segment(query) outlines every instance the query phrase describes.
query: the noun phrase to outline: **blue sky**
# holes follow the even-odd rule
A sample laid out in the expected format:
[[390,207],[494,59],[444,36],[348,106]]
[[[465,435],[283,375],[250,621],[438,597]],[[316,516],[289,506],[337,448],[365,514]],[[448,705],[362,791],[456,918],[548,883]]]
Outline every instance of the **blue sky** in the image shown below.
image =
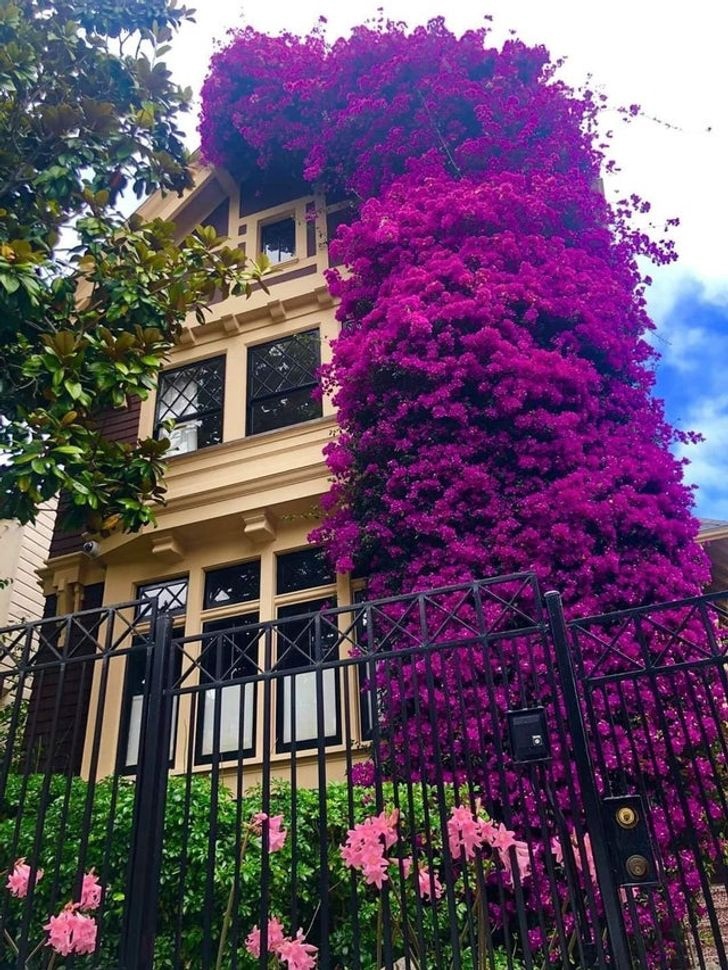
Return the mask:
[[691,461],[685,475],[689,481],[698,485],[696,496],[698,514],[703,517],[728,518],[728,298],[691,275],[682,275],[667,307],[658,306],[655,314],[658,324],[654,344],[662,358],[657,368],[656,394],[664,399],[668,417],[673,424],[682,429],[699,431],[706,439],[698,445],[681,446],[677,452]]

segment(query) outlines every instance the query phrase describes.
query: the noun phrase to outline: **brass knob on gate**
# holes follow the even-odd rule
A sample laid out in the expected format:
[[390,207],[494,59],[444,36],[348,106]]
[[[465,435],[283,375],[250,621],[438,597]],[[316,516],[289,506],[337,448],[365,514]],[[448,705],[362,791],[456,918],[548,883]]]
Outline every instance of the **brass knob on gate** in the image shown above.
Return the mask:
[[639,819],[638,813],[631,806],[623,806],[618,809],[616,815],[616,821],[623,829],[630,829],[637,826]]
[[649,869],[649,862],[644,856],[636,854],[629,857],[626,861],[625,866],[627,871],[630,876],[636,879],[643,879],[648,875]]

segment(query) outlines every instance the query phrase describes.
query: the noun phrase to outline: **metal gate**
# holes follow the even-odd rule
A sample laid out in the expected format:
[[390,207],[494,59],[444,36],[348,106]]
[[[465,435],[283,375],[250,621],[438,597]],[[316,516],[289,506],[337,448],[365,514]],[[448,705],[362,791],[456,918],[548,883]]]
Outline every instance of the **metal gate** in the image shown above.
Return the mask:
[[[728,966],[728,884],[727,880],[728,840],[728,616],[725,592],[571,621],[566,629],[557,617],[556,593],[546,595],[555,618],[553,635],[564,664],[564,690],[569,703],[576,750],[583,729],[586,752],[578,760],[586,804],[591,779],[599,797],[602,827],[608,852],[601,868],[610,868],[620,888],[617,898],[611,897],[610,931],[614,953],[622,965],[711,968]],[[605,883],[603,896],[607,913],[609,888]]]
[[719,595],[566,622],[557,593],[542,597],[533,574],[520,574],[383,600],[318,610],[183,636],[149,601],[27,624],[0,634],[4,746],[0,768],[0,967],[219,968],[286,966],[334,970],[616,967],[728,967],[723,919],[728,787],[725,615]]

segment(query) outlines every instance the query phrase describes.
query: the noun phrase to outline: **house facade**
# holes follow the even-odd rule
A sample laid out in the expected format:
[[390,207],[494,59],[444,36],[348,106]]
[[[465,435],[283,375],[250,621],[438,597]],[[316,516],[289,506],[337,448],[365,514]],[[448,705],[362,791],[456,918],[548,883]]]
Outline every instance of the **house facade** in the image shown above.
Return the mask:
[[[313,612],[325,605],[347,605],[357,597],[357,582],[331,571],[320,551],[307,542],[329,481],[322,450],[336,429],[332,401],[317,393],[316,372],[328,358],[338,325],[323,273],[330,265],[327,241],[349,213],[346,202],[315,197],[299,184],[238,185],[224,172],[198,166],[195,189],[182,200],[155,195],[142,206],[142,216],[173,218],[181,235],[198,224],[210,225],[252,254],[265,251],[276,269],[264,290],[258,286],[251,297],[218,298],[203,326],[189,318],[162,374],[155,396],[103,417],[106,434],[121,441],[166,434],[164,423],[172,418],[167,504],[157,512],[158,525],[135,535],[113,535],[85,550],[83,535],[65,532],[59,516],[43,575],[47,616],[154,598],[173,617],[175,636],[186,637]],[[73,770],[87,771],[92,738],[103,721],[97,772],[134,771],[145,669],[132,659],[114,667],[101,690],[98,670],[86,677],[75,667],[62,687],[49,680],[31,701],[41,710],[53,705],[62,689]],[[238,686],[222,690],[215,746],[237,760],[242,753],[253,766],[263,762],[266,736],[269,756],[285,771],[292,734],[302,754],[316,742],[318,721],[313,675],[298,674],[295,701],[285,689],[275,698],[269,732],[260,730],[257,700]],[[323,722],[331,761],[344,750],[341,728],[342,703],[358,715],[348,719],[350,744],[366,746],[366,719],[353,673],[328,673],[323,688]],[[210,693],[195,713],[183,698],[176,713],[172,757],[175,770],[194,767],[209,771],[216,700]],[[700,536],[713,560],[716,587],[728,585],[728,524],[706,521]],[[251,673],[262,665],[258,644],[248,656]],[[192,658],[203,647],[192,639],[182,654]],[[290,663],[305,668],[306,657],[297,649]],[[80,649],[93,649],[94,637],[80,637]]]
[[[154,196],[143,205],[142,216],[173,218],[181,235],[200,223],[214,227],[250,253],[266,252],[276,270],[267,283],[268,293],[258,286],[252,296],[218,299],[202,327],[190,318],[162,374],[156,395],[103,417],[106,433],[120,440],[167,434],[162,423],[173,418],[166,505],[158,510],[158,525],[135,535],[114,535],[85,550],[82,534],[63,532],[62,517],[55,531],[43,577],[50,615],[158,597],[159,606],[173,616],[176,637],[297,615],[325,605],[347,604],[355,593],[348,576],[334,574],[307,537],[318,520],[320,498],[329,488],[323,449],[336,427],[331,401],[317,393],[317,369],[329,357],[331,340],[336,334],[335,308],[323,275],[329,264],[326,240],[346,214],[345,206],[305,194],[299,185],[237,186],[225,173],[198,168],[195,189],[182,200]],[[135,766],[144,669],[131,661],[116,667],[103,691],[103,731],[99,770],[104,773]],[[277,711],[271,730],[272,754],[285,762],[292,729],[300,749],[316,737],[316,706],[305,676],[298,675],[296,714]],[[254,712],[248,704],[241,729],[237,729],[241,695],[232,688],[222,698],[222,745],[227,731],[236,733],[229,750],[244,748],[252,763],[262,758],[262,731],[253,731]],[[215,706],[212,697],[208,712],[191,720],[183,702],[177,716],[177,768],[184,768],[186,745],[195,734],[195,761],[206,768]],[[324,686],[325,721],[333,759],[336,755],[342,692],[359,693],[348,674],[335,684],[332,675]],[[85,707],[88,732],[100,716],[98,675],[65,691],[70,720],[78,717],[78,703]],[[70,756],[74,768],[83,772],[89,746],[77,743]],[[299,653],[294,659],[299,667],[306,661]],[[290,703],[283,692],[277,706]]]
[[[45,564],[52,537],[56,512],[56,502],[52,501],[41,508],[35,523],[22,526],[18,521],[0,519],[0,629],[42,617],[45,607],[44,592],[37,573]],[[10,701],[10,692],[3,675],[4,662],[0,659],[0,709]]]

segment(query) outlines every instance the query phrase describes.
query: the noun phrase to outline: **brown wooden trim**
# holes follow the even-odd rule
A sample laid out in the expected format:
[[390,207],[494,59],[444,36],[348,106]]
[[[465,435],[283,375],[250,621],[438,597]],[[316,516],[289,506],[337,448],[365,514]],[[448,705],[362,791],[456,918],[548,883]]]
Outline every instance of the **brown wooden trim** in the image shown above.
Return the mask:
[[316,255],[316,203],[308,203],[306,207],[306,251],[307,257],[311,257]]
[[[272,286],[295,279],[301,278],[315,274],[317,271],[317,265],[313,264],[308,266],[299,268],[279,275],[273,275],[266,281],[266,285],[269,290]],[[259,284],[254,284],[251,290],[255,291],[261,288]]]
[[[106,438],[123,443],[134,444],[138,439],[138,434],[141,404],[140,399],[134,398],[127,408],[113,409],[101,413],[97,421],[98,427]],[[61,496],[48,555],[49,560],[80,550],[83,543],[82,530],[70,531],[64,530],[63,526],[64,518],[69,506],[68,499]]]

